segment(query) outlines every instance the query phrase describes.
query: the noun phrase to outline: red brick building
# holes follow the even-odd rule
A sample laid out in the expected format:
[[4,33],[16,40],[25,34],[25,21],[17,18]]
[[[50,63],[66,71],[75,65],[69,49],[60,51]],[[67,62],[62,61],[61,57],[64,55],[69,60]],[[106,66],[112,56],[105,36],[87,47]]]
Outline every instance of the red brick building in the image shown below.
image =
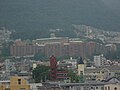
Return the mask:
[[72,41],[71,43],[70,41],[69,50],[69,55],[72,57],[80,57],[78,56],[84,57],[85,55],[85,50],[84,52],[85,47],[85,43],[80,41]]
[[34,55],[37,51],[37,46],[23,41],[19,40],[17,41],[15,41],[13,45],[10,46],[10,54],[13,56],[21,56]]
[[30,43],[23,41],[19,40],[14,42],[14,43],[15,44],[11,45],[10,50],[10,54],[13,56],[21,56],[34,55],[39,52],[40,53],[44,54],[47,57],[51,57],[49,56],[53,55],[57,57],[63,57],[61,58],[70,57],[77,57],[81,56],[83,58],[90,56],[94,53],[97,49],[96,49],[98,45],[96,47],[96,43],[94,42],[86,42],[71,40],[67,41],[69,40],[65,38],[65,40],[63,37],[63,40],[59,38],[55,39],[53,39],[49,38],[51,39],[47,39],[43,40],[45,39],[39,40],[39,42],[38,43],[34,41],[32,42],[34,43]]

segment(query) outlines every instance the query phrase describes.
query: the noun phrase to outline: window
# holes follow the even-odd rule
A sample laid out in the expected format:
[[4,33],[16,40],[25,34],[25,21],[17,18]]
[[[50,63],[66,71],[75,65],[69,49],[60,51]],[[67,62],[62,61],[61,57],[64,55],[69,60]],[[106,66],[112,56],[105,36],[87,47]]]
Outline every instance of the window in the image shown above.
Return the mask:
[[115,87],[114,90],[117,90],[117,87]]
[[83,71],[80,71],[80,75],[83,75]]
[[18,79],[18,84],[21,84],[21,79]]
[[108,86],[108,90],[110,90],[110,86]]
[[98,87],[95,88],[98,89]]
[[107,90],[107,87],[105,87],[105,90]]
[[5,90],[10,90],[10,88],[6,88]]

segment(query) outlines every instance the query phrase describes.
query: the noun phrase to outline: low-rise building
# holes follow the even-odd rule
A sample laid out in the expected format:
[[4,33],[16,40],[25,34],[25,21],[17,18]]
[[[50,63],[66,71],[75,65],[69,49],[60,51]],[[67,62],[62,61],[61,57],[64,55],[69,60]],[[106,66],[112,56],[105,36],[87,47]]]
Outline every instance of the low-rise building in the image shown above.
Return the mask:
[[[108,83],[100,82],[96,82],[92,83],[94,82],[90,83],[61,83],[51,82],[50,82],[43,83],[43,86],[40,86],[36,89],[39,90],[120,90],[119,86],[120,88],[119,83],[115,84],[117,83]],[[105,87],[110,87],[110,89],[105,89]]]
[[120,90],[120,83],[115,84],[117,83],[111,84],[112,83],[104,85],[104,90]]
[[23,78],[19,77],[11,77],[10,82],[10,90],[30,90],[30,86],[27,81]]
[[13,77],[11,77],[10,80],[6,81],[0,81],[0,90],[30,90],[30,86],[27,81],[23,78],[15,76]]
[[91,80],[102,81],[110,78],[116,76],[114,77],[119,77],[120,70],[120,66],[103,66],[101,67],[89,67],[85,68],[85,76],[86,80]]

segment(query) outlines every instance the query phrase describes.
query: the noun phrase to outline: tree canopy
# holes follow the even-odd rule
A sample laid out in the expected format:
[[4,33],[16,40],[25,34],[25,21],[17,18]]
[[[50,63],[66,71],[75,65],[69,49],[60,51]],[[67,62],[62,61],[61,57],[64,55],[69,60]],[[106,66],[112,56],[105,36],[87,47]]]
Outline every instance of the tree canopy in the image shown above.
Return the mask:
[[49,66],[47,66],[41,65],[40,67],[40,65],[36,67],[33,71],[33,78],[35,81],[36,82],[43,82],[50,79],[49,74],[50,74],[50,70]]

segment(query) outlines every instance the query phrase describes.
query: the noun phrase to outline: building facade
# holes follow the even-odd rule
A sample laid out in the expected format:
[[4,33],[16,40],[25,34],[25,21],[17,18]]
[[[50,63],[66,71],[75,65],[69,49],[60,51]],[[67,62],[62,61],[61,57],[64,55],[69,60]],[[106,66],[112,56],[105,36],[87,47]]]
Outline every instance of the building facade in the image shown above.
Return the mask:
[[50,58],[50,77],[52,81],[60,81],[64,82],[65,80],[65,82],[69,81],[68,73],[67,68],[67,67],[63,65],[59,65],[58,66],[57,61],[55,57],[55,56],[52,55]]
[[[14,45],[11,45],[10,49],[10,53],[11,55],[16,57],[17,56],[24,56],[35,55],[37,53],[41,53],[45,55],[47,57],[51,57],[49,56],[53,55],[57,57],[64,57],[62,58],[71,57],[77,57],[81,56],[82,58],[89,57],[94,54],[94,53],[100,51],[98,52],[102,52],[102,49],[99,44],[95,42],[89,41],[90,42],[85,42],[80,40],[72,39],[70,39],[66,37],[55,37],[53,38],[45,38],[33,40],[32,42],[17,40],[12,44]],[[100,49],[97,48],[99,47]],[[102,48],[102,44],[101,46]]]
[[0,90],[30,90],[30,86],[24,78],[19,77],[15,76],[16,77],[11,77],[10,81],[2,81],[0,85]]
[[113,82],[115,83],[105,82],[107,83],[103,82],[98,82],[84,83],[64,83],[50,82],[47,82],[43,83],[43,86],[39,86],[37,89],[38,90],[120,90],[120,83],[117,83]]
[[120,84],[118,83],[114,84],[108,84],[104,85],[104,90],[120,90]]
[[105,57],[104,58],[103,54],[96,56],[94,56],[94,63],[96,67],[103,66],[105,65],[107,61]]

